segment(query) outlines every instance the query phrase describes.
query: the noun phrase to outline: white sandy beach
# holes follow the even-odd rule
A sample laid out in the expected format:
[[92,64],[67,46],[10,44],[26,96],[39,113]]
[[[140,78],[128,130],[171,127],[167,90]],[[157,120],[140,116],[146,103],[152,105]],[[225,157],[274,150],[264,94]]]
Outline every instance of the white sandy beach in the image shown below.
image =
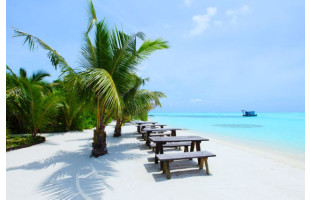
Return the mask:
[[[147,148],[136,132],[136,126],[128,125],[123,127],[123,135],[119,138],[112,138],[113,126],[107,126],[108,140],[107,138],[109,154],[96,158],[90,158],[92,138],[92,130],[87,130],[83,132],[71,132],[60,134],[45,134],[47,142],[30,147],[9,152],[6,154],[7,168],[6,180],[7,184],[7,199],[12,200],[41,199],[104,199],[108,200],[127,199],[144,199],[148,200],[157,199],[182,199],[241,200],[304,200],[305,183],[305,173],[302,162],[298,164],[289,159],[272,157],[270,153],[259,153],[252,151],[247,147],[242,147],[223,141],[216,140],[205,135],[201,136],[211,139],[207,142],[202,142],[201,149],[215,153],[216,157],[208,159],[211,175],[207,176],[204,170],[198,170],[197,160],[176,161],[171,164],[171,179],[169,180],[162,174],[158,165],[154,164],[154,152]],[[189,131],[178,131],[176,135],[202,135]],[[177,150],[173,149],[164,152],[169,153]]]

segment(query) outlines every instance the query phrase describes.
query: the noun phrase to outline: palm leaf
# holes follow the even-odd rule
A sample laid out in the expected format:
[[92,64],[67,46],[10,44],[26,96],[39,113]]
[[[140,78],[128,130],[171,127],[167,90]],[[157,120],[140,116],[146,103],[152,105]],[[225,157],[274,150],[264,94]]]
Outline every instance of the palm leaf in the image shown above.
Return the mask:
[[89,17],[88,22],[89,20],[88,24],[88,28],[86,33],[88,34],[91,30],[93,26],[97,21],[97,19],[95,9],[93,5],[92,0],[89,1],[88,10]]
[[65,73],[65,72],[74,73],[73,69],[72,69],[62,56],[59,55],[56,50],[53,49],[48,45],[44,42],[38,38],[32,35],[22,31],[16,29],[14,30],[15,34],[14,37],[24,37],[24,44],[27,43],[30,49],[30,50],[34,50],[39,45],[44,49],[48,51],[47,57],[48,56],[53,66],[54,66],[56,70],[58,66],[60,67],[62,72]]

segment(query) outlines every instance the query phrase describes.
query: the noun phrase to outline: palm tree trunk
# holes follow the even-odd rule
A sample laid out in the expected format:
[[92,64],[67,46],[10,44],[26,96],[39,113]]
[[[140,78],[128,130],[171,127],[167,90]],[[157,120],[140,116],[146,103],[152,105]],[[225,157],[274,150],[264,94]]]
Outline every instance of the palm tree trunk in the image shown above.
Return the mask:
[[120,137],[121,136],[121,132],[122,124],[119,116],[118,115],[116,122],[116,124],[113,137]]
[[36,137],[37,136],[37,132],[38,132],[36,128],[35,127],[32,133],[32,137]]
[[97,127],[94,131],[93,145],[92,156],[97,157],[104,155],[108,153],[107,149],[106,138],[105,126],[103,122],[103,119],[100,119],[100,123],[99,130]]

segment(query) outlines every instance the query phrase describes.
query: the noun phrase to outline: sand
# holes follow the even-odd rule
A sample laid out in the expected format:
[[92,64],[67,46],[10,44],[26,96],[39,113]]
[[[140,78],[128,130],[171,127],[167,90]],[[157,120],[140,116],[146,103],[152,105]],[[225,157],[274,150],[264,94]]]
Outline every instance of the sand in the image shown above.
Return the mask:
[[[86,130],[82,132],[72,132],[53,134],[45,134],[47,142],[30,147],[9,152],[6,153],[7,169],[6,177],[7,189],[7,199],[21,200],[33,199],[100,199],[111,200],[124,199],[129,200],[149,199],[177,199],[246,200],[293,200],[304,199],[305,185],[305,173],[302,162],[294,164],[292,160],[283,158],[279,159],[270,152],[258,153],[246,147],[242,147],[227,141],[221,141],[205,136],[211,141],[201,143],[201,148],[218,155],[209,159],[209,166],[211,175],[207,176],[204,170],[198,170],[197,160],[176,161],[171,164],[171,179],[169,180],[160,172],[159,165],[154,164],[154,152],[147,148],[136,132],[136,127],[127,124],[123,129],[123,135],[119,138],[112,138],[113,126],[107,126],[108,139],[107,137],[109,154],[96,158],[90,157],[92,138],[92,130]],[[191,131],[178,131],[177,135],[202,135]],[[171,153],[179,150],[172,149],[164,152]]]

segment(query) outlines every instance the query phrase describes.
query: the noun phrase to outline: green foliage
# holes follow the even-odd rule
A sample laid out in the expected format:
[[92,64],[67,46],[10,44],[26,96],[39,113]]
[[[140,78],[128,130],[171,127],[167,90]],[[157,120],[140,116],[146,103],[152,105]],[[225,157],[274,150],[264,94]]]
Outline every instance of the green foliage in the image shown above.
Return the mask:
[[[30,77],[27,77],[27,71],[21,68],[19,71],[19,76],[14,73],[8,66],[7,68],[7,96],[6,100],[7,112],[7,130],[11,131],[14,133],[32,133],[35,135],[39,132],[56,132],[72,130],[82,130],[86,128],[93,128],[96,121],[94,118],[94,110],[85,105],[85,101],[79,99],[75,90],[65,87],[64,81],[58,80],[52,83],[43,82],[44,77],[49,76],[48,74],[40,71],[35,73]],[[79,121],[72,125],[76,117],[79,117]]]
[[18,126],[19,130],[32,133],[34,137],[42,127],[43,128],[52,122],[51,118],[48,117],[57,114],[59,97],[53,93],[52,88],[48,83],[42,80],[46,77],[50,75],[41,71],[34,73],[31,77],[27,77],[26,70],[20,68],[18,77],[7,65],[8,72],[7,75],[6,102],[7,108],[7,124],[11,130],[15,130],[15,124],[19,125]]
[[138,115],[134,115],[132,118],[132,120],[138,120],[147,121],[148,119],[148,113],[146,112],[147,113],[143,113]]
[[[147,120],[147,112],[157,106],[161,106],[159,98],[166,96],[163,93],[139,89],[140,85],[145,83],[146,79],[139,79],[136,74],[138,65],[150,56],[155,51],[169,48],[168,42],[159,38],[154,40],[148,39],[144,33],[140,32],[132,34],[128,34],[116,28],[109,28],[105,20],[97,21],[97,16],[92,1],[90,0],[88,9],[89,15],[87,28],[84,34],[84,42],[81,51],[81,64],[78,71],[70,67],[66,60],[47,44],[37,37],[20,30],[14,29],[15,37],[20,37],[24,38],[24,44],[28,44],[31,51],[38,46],[47,51],[47,55],[55,69],[60,68],[62,73],[60,77],[63,79],[57,82],[58,86],[46,84],[40,86],[44,86],[45,90],[37,86],[39,84],[32,84],[24,90],[17,87],[7,88],[7,94],[20,100],[17,103],[32,102],[18,107],[14,104],[8,105],[9,110],[14,110],[15,114],[9,117],[15,118],[18,123],[18,127],[30,130],[36,134],[40,130],[56,130],[60,127],[66,130],[91,128],[96,125],[96,131],[94,137],[94,146],[104,150],[101,145],[106,145],[104,128],[111,119],[111,117],[117,118],[118,123],[133,116],[137,116],[141,119]],[[34,75],[33,79],[35,83],[42,82],[35,79],[40,79],[40,75]],[[94,38],[90,38],[89,34],[94,29]],[[25,72],[23,77],[27,77],[26,72],[22,71],[20,75]],[[9,80],[14,86],[14,80]],[[14,76],[13,72],[8,76]],[[25,117],[30,120],[24,121]],[[20,95],[26,93],[31,95]],[[42,78],[46,75],[42,73]]]
[[8,136],[6,139],[6,148],[18,147],[22,147],[31,145],[40,143],[45,141],[45,137],[40,136],[36,136],[34,137],[30,135],[26,135],[28,136]]
[[96,115],[94,113],[90,112],[81,112],[75,119],[72,124],[71,129],[72,130],[81,130],[79,131],[86,129],[91,129],[95,127],[96,125]]

